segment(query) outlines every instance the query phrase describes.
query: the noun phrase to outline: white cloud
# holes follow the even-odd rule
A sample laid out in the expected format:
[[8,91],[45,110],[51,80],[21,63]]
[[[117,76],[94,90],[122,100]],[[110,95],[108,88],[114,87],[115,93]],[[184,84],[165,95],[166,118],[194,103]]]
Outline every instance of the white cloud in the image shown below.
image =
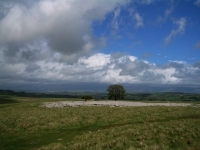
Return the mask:
[[174,21],[174,24],[178,26],[178,29],[174,30],[172,30],[170,34],[166,37],[164,41],[165,43],[165,45],[169,45],[173,37],[174,37],[179,34],[184,34],[185,30],[186,22],[187,22],[186,18],[181,18],[178,20]]
[[157,68],[153,70],[150,70],[156,74],[161,75],[165,78],[162,78],[162,81],[159,83],[166,84],[175,84],[180,83],[180,80],[178,78],[174,77],[173,78],[173,74],[176,72],[176,68],[172,68],[173,67],[169,68],[164,68],[166,69]]
[[87,67],[98,68],[96,69],[100,68],[100,69],[110,63],[111,59],[110,61],[110,55],[106,55],[102,53],[98,53],[94,55],[89,57],[90,58],[84,58],[86,57],[80,58],[78,62],[81,64],[85,65]]
[[174,60],[176,61],[169,60],[170,64],[171,63],[184,64],[188,64],[184,61]]
[[137,58],[134,56],[129,56],[130,61],[135,61]]

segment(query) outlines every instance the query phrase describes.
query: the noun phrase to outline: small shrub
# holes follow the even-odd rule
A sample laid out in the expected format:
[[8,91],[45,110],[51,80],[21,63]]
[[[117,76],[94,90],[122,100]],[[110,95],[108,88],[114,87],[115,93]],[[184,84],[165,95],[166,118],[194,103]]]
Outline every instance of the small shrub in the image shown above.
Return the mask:
[[93,99],[93,97],[89,95],[83,95],[81,98],[85,100],[85,101]]

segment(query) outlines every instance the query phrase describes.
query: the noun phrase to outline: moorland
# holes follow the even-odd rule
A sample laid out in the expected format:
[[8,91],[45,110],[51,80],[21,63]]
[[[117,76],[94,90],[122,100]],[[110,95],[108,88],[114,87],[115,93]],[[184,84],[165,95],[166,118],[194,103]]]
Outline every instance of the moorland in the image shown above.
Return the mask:
[[[0,95],[0,149],[5,150],[23,150],[21,149],[30,150],[55,150],[70,149],[74,150],[93,149],[126,149],[130,150],[139,149],[150,149],[154,150],[159,149],[198,149],[200,146],[200,119],[199,94],[179,93],[128,93],[124,101],[135,101],[148,102],[152,103],[156,101],[166,103],[174,101],[178,103],[183,102],[192,104],[191,106],[183,107],[150,106],[148,107],[111,107],[107,106],[89,107],[85,106],[72,108],[73,107],[53,108],[39,107],[45,102],[74,101],[84,101],[79,97],[85,93],[81,93],[54,94],[44,93],[33,93],[6,91],[1,90]],[[106,100],[106,93],[86,93],[92,95],[96,101]]]

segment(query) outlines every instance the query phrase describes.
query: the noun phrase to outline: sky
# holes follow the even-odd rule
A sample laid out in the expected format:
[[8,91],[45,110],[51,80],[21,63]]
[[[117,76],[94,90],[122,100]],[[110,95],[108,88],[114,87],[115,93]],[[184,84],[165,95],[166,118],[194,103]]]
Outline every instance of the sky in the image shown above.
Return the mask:
[[0,0],[0,88],[3,89],[46,91],[85,90],[98,90],[100,85],[121,84],[127,87],[132,85],[165,87],[189,87],[200,93],[200,0]]

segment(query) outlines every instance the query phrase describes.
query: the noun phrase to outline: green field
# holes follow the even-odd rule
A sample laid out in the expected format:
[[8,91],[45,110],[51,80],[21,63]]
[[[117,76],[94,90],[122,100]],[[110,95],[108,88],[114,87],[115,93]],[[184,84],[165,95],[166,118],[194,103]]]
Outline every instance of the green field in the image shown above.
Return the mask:
[[80,99],[52,98],[40,98],[22,97],[0,96],[0,150],[33,150],[37,149],[42,150],[51,150],[56,149],[60,150],[64,149],[69,150],[82,150],[86,149],[97,150],[115,149],[117,150],[124,149],[131,150],[138,149],[163,150],[167,149],[194,150],[199,149],[200,145],[200,107],[100,107],[52,108],[48,108],[40,107],[44,101],[78,100]]

